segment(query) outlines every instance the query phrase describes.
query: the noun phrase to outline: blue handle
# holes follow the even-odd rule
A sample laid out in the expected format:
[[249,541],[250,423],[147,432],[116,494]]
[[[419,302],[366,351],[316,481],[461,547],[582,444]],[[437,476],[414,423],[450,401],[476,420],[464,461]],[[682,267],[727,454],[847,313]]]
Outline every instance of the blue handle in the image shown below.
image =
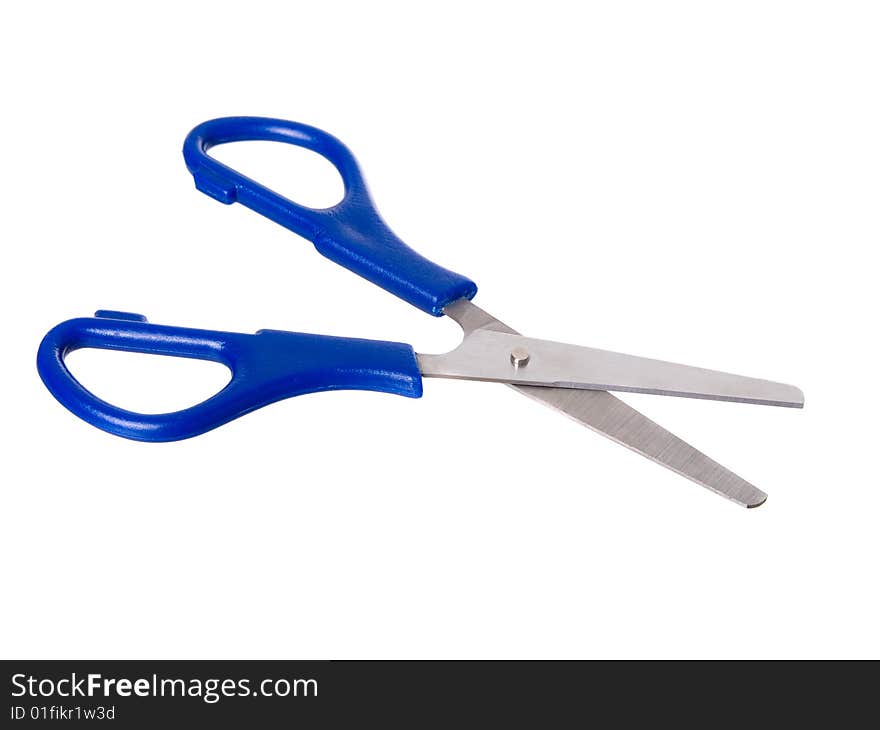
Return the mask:
[[[144,316],[99,310],[94,318],[71,319],[48,331],[39,348],[37,364],[42,381],[59,402],[86,422],[116,435],[143,441],[171,441],[193,437],[270,403],[300,394],[335,389],[373,390],[417,398],[422,394],[421,376],[413,349],[406,344],[266,330],[251,335],[149,324]],[[222,391],[196,406],[169,414],[140,414],[116,407],[96,397],[75,379],[64,363],[65,355],[78,348],[111,349],[203,359],[225,364],[232,372],[232,379]]]
[[[184,142],[183,153],[187,167],[193,175],[197,189],[225,204],[238,202],[313,242],[321,254],[430,314],[441,317],[443,306],[462,298],[472,298],[478,289],[472,281],[433,263],[404,244],[385,224],[372,202],[357,163],[351,152],[336,138],[316,128],[290,121],[256,117],[228,117],[205,122],[194,128]],[[328,159],[339,171],[345,187],[344,197],[337,205],[326,209],[314,209],[297,204],[233,170],[208,155],[207,151],[213,146],[233,142],[254,140],[278,141],[310,149]]]

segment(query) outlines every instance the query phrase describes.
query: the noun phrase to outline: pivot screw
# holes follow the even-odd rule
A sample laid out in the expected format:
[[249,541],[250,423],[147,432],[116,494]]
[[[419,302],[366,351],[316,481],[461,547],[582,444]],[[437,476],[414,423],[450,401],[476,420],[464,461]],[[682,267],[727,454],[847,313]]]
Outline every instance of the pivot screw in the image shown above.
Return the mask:
[[510,354],[510,359],[515,368],[520,368],[526,366],[530,358],[530,354],[524,347],[515,347]]

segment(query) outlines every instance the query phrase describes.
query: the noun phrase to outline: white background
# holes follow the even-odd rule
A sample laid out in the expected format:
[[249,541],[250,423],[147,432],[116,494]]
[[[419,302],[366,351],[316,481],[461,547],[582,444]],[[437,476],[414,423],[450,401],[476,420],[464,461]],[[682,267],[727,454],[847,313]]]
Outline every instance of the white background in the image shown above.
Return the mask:
[[[2,488],[0,650],[5,658],[670,657],[878,657],[877,296],[880,172],[880,17],[872,2],[557,3],[167,3],[22,3],[4,8],[0,26],[3,85],[2,141]],[[760,510],[743,510],[500,386],[431,380],[421,401],[359,391],[312,395],[277,404],[186,443],[140,444],[104,434],[67,413],[43,388],[33,363],[40,338],[52,325],[103,308],[141,312],[157,323],[248,332],[270,328],[405,341],[423,352],[450,350],[460,337],[454,322],[433,319],[317,255],[310,244],[240,206],[225,207],[196,192],[179,153],[186,132],[203,119],[232,114],[279,116],[318,125],[343,139],[359,158],[383,215],[401,237],[427,256],[478,281],[477,303],[524,333],[792,382],[807,393],[805,411],[641,396],[625,400],[771,494]],[[222,367],[195,362],[90,351],[71,356],[71,369],[100,395],[124,405],[160,411],[192,404],[225,383]],[[306,204],[331,203],[340,185],[326,165],[291,147],[250,145],[217,153]]]

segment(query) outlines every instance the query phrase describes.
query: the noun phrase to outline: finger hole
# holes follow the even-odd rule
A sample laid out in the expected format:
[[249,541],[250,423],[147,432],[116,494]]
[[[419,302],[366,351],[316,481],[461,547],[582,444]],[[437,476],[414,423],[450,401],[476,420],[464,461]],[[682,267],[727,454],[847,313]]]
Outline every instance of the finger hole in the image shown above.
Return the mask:
[[224,364],[199,359],[88,348],[73,351],[65,359],[65,363],[78,382],[97,397],[115,406],[134,412],[148,415],[169,413],[185,409],[202,402],[226,387],[232,376],[231,372]]
[[295,203],[313,209],[325,209],[333,207],[343,200],[345,192],[344,183],[336,167],[328,160],[312,150],[284,143],[268,141],[244,141],[219,145],[212,148],[211,155],[224,164]]

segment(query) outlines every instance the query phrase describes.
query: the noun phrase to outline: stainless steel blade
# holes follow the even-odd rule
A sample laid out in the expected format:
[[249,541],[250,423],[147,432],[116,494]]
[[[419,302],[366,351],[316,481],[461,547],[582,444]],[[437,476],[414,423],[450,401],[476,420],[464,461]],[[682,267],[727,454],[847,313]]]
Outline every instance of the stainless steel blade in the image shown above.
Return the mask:
[[[566,415],[581,424],[701,485],[749,509],[763,504],[767,497],[765,493],[723,467],[606,391],[580,390],[550,387],[510,385],[521,393]],[[444,312],[461,326],[466,336],[479,329],[516,334],[516,332],[469,301],[462,299],[446,307]]]
[[791,385],[620,353],[524,337],[504,332],[479,329],[467,335],[459,346],[449,353],[417,355],[423,376],[501,382],[510,384],[642,393],[803,408],[803,392]]

